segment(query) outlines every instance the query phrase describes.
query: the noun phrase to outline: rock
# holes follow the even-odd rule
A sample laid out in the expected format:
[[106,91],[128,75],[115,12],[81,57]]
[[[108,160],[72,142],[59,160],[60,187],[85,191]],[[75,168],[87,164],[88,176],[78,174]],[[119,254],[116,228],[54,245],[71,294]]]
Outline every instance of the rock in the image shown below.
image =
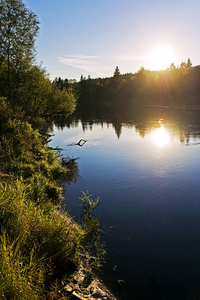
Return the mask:
[[73,287],[71,285],[67,285],[63,288],[68,292],[72,292],[73,291]]
[[71,300],[117,300],[112,294],[100,281],[97,276],[94,275],[91,270],[86,269],[82,266],[80,266],[79,269],[74,272],[70,277],[67,284],[64,289],[71,295]]
[[86,300],[89,299],[84,297],[86,296],[84,296],[80,293],[76,291],[73,291],[72,296],[71,300],[72,299],[82,300]]

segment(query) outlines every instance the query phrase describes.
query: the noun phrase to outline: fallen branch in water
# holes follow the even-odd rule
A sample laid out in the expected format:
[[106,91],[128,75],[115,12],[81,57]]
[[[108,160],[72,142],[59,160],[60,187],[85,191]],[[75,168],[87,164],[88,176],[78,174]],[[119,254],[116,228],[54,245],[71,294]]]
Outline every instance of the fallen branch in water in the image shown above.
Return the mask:
[[78,143],[67,144],[69,145],[67,146],[73,146],[77,145],[82,147],[87,141],[83,139],[80,139]]
[[58,151],[63,151],[64,149],[57,146],[55,147],[50,147],[50,149]]
[[81,140],[75,145],[78,145],[82,147],[86,142],[87,141],[83,139],[79,139]]

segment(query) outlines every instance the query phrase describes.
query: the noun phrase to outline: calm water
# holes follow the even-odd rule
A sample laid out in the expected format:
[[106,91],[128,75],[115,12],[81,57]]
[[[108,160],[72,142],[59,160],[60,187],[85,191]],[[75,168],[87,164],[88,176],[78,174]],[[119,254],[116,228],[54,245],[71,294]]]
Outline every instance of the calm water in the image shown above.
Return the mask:
[[[79,116],[70,121],[57,123],[53,128],[54,136],[50,146],[63,148],[63,156],[79,157],[78,162],[80,177],[76,184],[65,185],[66,208],[78,221],[81,211],[80,202],[81,191],[89,191],[93,198],[100,197],[100,205],[98,209],[101,225],[104,231],[103,238],[106,244],[107,253],[106,262],[101,274],[105,281],[120,299],[200,299],[200,152],[200,111],[147,108],[145,112],[137,111],[118,112],[111,116],[100,117],[97,113],[92,120],[91,115]],[[74,144],[81,139],[87,140],[83,147]]]

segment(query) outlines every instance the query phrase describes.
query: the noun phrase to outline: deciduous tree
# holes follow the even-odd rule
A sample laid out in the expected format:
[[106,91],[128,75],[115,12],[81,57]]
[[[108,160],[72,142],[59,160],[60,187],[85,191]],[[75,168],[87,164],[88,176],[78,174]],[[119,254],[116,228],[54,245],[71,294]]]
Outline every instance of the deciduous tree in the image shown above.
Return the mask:
[[[39,29],[39,22],[35,14],[28,9],[26,7],[21,0],[0,0],[0,62],[1,66],[4,70],[4,80],[8,86],[7,93],[8,93],[7,97],[11,97],[14,91],[13,88],[11,91],[11,80],[13,87],[15,85],[14,89],[16,89],[16,85],[19,84],[18,79],[15,84],[15,76],[26,69],[28,69],[32,63],[35,54],[35,50],[34,46],[36,37]],[[19,75],[17,78],[19,79]]]

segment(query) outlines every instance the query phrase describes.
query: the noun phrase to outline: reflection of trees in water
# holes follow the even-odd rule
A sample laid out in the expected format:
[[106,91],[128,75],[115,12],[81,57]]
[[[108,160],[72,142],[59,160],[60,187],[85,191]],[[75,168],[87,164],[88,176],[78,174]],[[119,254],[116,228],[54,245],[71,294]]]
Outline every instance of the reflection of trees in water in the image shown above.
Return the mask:
[[[190,143],[191,138],[196,139],[194,138],[199,139],[200,137],[200,125],[182,124],[179,121],[177,124],[173,123],[171,123],[167,120],[163,120],[163,123],[164,127],[168,133],[172,141],[178,138],[181,143],[189,145]],[[135,125],[136,132],[138,132],[140,136],[144,138],[146,134],[150,134],[155,129],[160,127],[159,120],[150,124],[142,123]]]
[[68,158],[68,162],[66,166],[67,166],[68,171],[67,176],[65,179],[65,182],[67,182],[69,186],[72,183],[76,183],[80,177],[79,169],[78,164],[75,159]]
[[54,122],[55,126],[60,129],[62,130],[65,128],[63,127],[72,128],[78,127],[79,123],[79,119],[76,118],[75,114],[73,114],[66,118],[64,115],[60,115],[55,117]]
[[135,128],[136,132],[138,132],[141,137],[144,137],[152,131],[160,126],[158,121],[162,119],[162,123],[167,131],[170,133],[170,138],[172,139],[178,138],[181,143],[190,144],[190,137],[196,138],[200,138],[200,110],[192,110],[167,108],[159,107],[137,106],[127,107],[105,105],[78,111],[69,118],[59,117],[54,122],[56,126],[62,129],[66,126],[69,128],[78,127],[80,121],[82,125],[83,131],[91,130],[92,132],[94,124],[102,125],[102,127],[106,124],[112,124],[112,125],[119,140],[122,130],[122,126],[131,128]]

